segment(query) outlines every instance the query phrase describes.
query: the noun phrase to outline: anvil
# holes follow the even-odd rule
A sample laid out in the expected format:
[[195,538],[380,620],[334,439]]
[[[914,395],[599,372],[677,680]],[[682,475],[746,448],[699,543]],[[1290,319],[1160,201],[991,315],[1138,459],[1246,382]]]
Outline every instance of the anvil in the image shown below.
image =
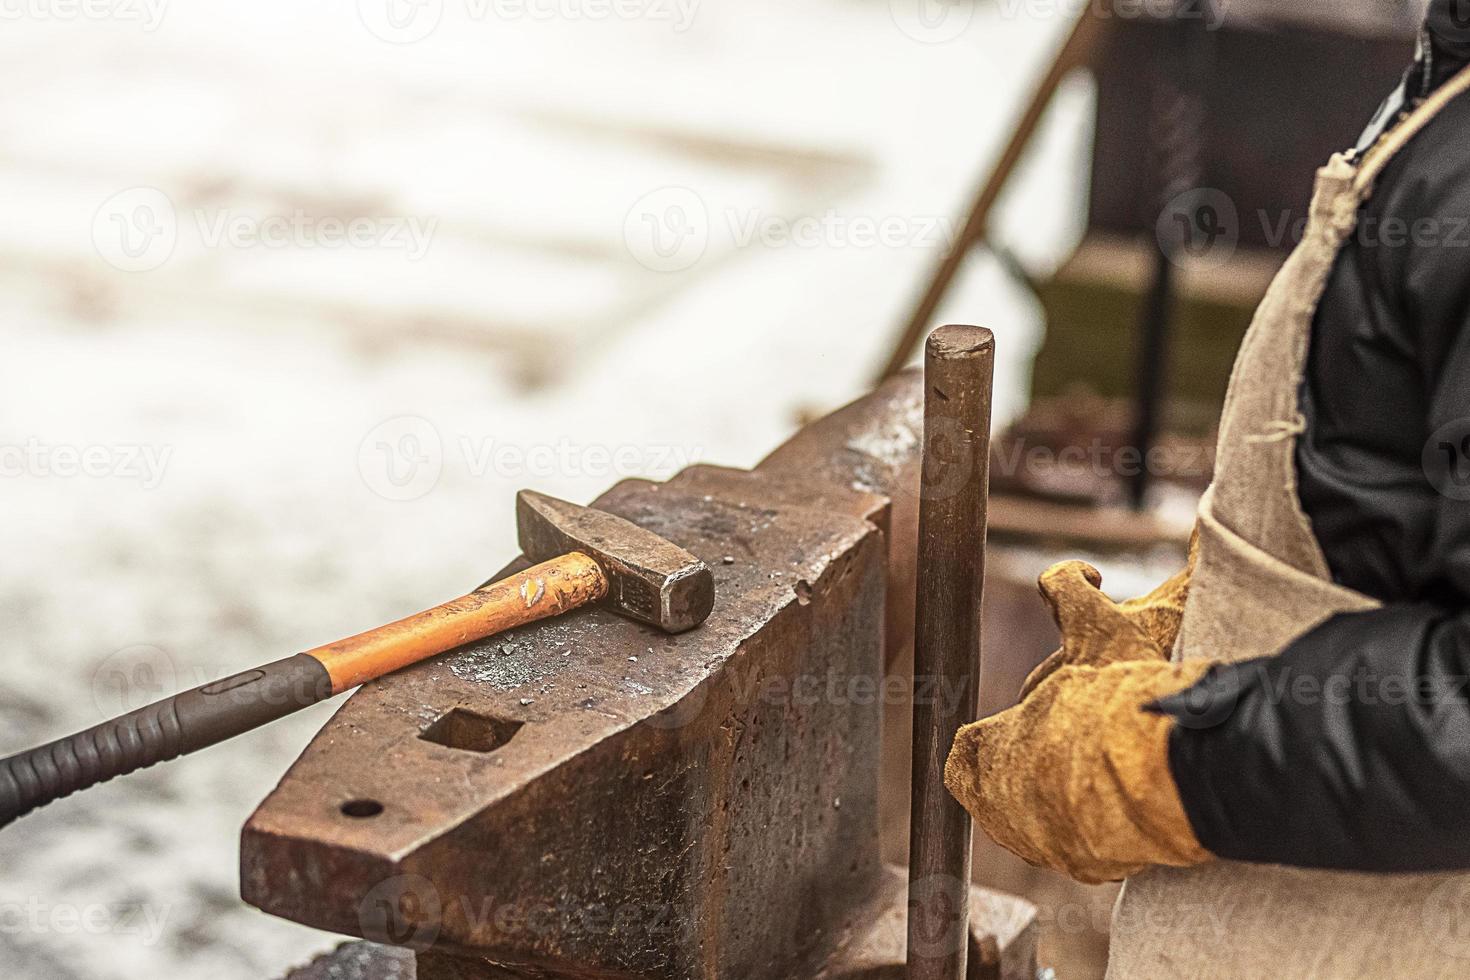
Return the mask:
[[[469,645],[366,686],[332,718],[246,825],[242,843],[242,888],[246,900],[272,914],[414,951],[419,980],[458,978],[611,978],[649,980],[786,980],[797,977],[900,977],[904,942],[902,879],[879,855],[879,761],[883,713],[909,711],[905,687],[884,666],[911,641],[921,402],[917,377],[906,375],[800,433],[750,472],[696,465],[663,484],[634,480],[618,484],[593,504],[690,550],[713,570],[718,601],[705,625],[676,637],[593,607]],[[972,909],[973,977],[1034,975],[1034,909],[1017,899],[977,890]],[[357,976],[405,976],[402,956],[358,946],[342,954],[367,964]]]

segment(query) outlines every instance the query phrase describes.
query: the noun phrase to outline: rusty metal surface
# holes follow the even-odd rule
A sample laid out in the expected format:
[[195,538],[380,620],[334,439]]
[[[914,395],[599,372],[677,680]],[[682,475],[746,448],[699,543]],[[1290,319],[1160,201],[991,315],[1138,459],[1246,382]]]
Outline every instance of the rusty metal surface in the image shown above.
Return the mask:
[[[917,380],[907,376],[800,434],[751,473],[696,466],[663,485],[626,481],[594,504],[687,548],[713,568],[719,601],[704,627],[672,637],[595,608],[478,643],[369,686],[344,705],[248,823],[242,840],[242,886],[246,899],[267,911],[326,929],[432,949],[425,964],[458,953],[511,976],[695,978],[798,976],[825,962],[883,876],[878,854],[877,793],[888,554],[912,523],[917,407]],[[420,735],[473,729],[474,719],[511,735],[474,749]],[[896,562],[894,610],[912,603],[910,559]],[[889,638],[904,641],[907,616],[887,618]]]
[[796,500],[804,493],[809,500],[824,488],[852,488],[870,494],[859,515],[882,526],[887,538],[889,575],[885,631],[885,658],[890,669],[909,651],[913,636],[918,509],[919,452],[923,429],[923,390],[917,370],[897,374],[864,398],[808,426],[761,462],[756,470],[768,476],[781,475]]
[[[1029,902],[985,888],[971,887],[968,895],[971,917],[968,939],[969,954],[965,980],[1034,980],[1037,973],[1037,931],[1036,910]],[[879,912],[871,918],[867,932],[846,945],[829,972],[819,974],[819,980],[902,980],[906,975],[907,890],[905,870],[890,865],[878,898]]]
[[[367,686],[338,712],[247,824],[242,841],[242,889],[247,900],[267,911],[318,927],[417,949],[417,980],[568,978],[788,978],[823,975],[879,978],[887,967],[832,973],[850,951],[890,949],[890,967],[902,963],[902,927],[890,947],[871,942],[874,928],[903,904],[902,876],[879,863],[880,719],[886,707],[906,715],[908,690],[887,686],[911,639],[922,400],[917,374],[910,373],[805,429],[749,473],[700,465],[663,484],[627,481],[595,503],[689,550],[711,566],[719,599],[706,625],[675,637],[594,608],[473,645]],[[999,922],[1021,923],[1013,944],[982,937],[988,948],[1034,949],[1034,908],[994,895]],[[352,945],[326,965],[374,948]]]
[[[905,931],[905,893],[903,869],[889,866],[869,906],[860,913],[861,927],[843,939],[835,956],[810,976],[810,980],[902,980],[904,975]],[[977,886],[971,889],[972,918],[969,967],[966,980],[1034,980],[1037,970],[1037,923],[1035,909],[1025,901]],[[288,975],[284,980],[431,980],[430,971],[443,975],[458,968],[445,957],[425,968],[408,950],[360,941],[347,944]],[[476,980],[513,980],[517,975],[492,969],[462,975]],[[793,974],[779,980],[806,980]]]
[[[745,505],[667,484],[624,483],[596,503],[663,535],[715,565],[720,602],[703,628],[673,638],[604,610],[576,611],[552,623],[515,630],[370,686],[338,713],[247,825],[243,843],[243,889],[248,901],[276,914],[338,932],[369,933],[376,903],[386,902],[389,938],[478,950],[497,962],[554,976],[722,977],[800,968],[821,955],[831,925],[871,886],[877,866],[876,768],[861,764],[879,743],[879,705],[862,708],[798,695],[803,683],[871,681],[881,672],[882,538],[872,525],[844,514],[763,504],[758,479],[729,476]],[[511,740],[487,754],[420,739],[425,727],[453,709],[521,726]],[[343,811],[355,801],[372,801],[367,820]]]
[[[914,659],[913,748],[908,897],[908,980],[964,980],[967,955],[971,820],[944,786],[944,766],[959,727],[974,720],[978,704],[994,348],[994,336],[984,328],[950,325],[935,330],[927,340],[924,377],[925,411],[917,565],[919,569]],[[928,680],[931,696],[919,696]]]

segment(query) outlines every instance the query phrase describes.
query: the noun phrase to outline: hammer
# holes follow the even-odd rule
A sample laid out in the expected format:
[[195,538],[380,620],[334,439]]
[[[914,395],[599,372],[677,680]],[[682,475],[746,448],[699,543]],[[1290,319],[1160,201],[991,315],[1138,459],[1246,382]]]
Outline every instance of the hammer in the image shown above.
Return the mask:
[[714,605],[713,575],[703,561],[667,540],[618,517],[530,491],[519,492],[516,507],[518,537],[523,554],[536,565],[446,603],[389,624],[181,693],[62,739],[0,760],[0,828],[45,804],[122,775],[219,743],[404,667],[484,637],[599,601],[620,614],[675,634],[704,622]]

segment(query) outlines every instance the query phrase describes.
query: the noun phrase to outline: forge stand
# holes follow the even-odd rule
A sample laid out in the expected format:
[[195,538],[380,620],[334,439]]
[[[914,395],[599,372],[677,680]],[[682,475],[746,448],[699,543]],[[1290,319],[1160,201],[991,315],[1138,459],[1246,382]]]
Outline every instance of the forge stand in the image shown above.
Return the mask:
[[[242,840],[242,890],[247,901],[275,915],[373,941],[345,947],[292,977],[442,980],[777,980],[902,977],[905,911],[903,875],[880,860],[879,775],[884,712],[910,712],[910,685],[898,663],[912,640],[915,535],[922,410],[918,376],[903,375],[846,409],[805,429],[751,472],[696,465],[663,484],[627,480],[600,497],[595,505],[648,528],[701,557],[716,573],[716,610],[699,630],[671,637],[602,610],[588,609],[478,642],[366,686],[337,713],[248,822]],[[1017,899],[977,889],[972,900],[971,977],[1032,978],[1035,968],[1035,909]]]

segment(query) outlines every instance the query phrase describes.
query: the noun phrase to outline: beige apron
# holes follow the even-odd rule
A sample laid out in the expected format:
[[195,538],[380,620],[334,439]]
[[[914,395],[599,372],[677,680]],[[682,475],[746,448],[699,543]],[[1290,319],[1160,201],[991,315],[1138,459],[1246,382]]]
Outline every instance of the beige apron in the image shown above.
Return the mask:
[[[1376,600],[1335,584],[1297,496],[1294,447],[1303,426],[1297,403],[1313,316],[1338,252],[1355,229],[1358,212],[1383,167],[1449,100],[1470,89],[1468,68],[1379,141],[1359,164],[1340,154],[1319,172],[1305,235],[1264,298],[1236,360],[1222,416],[1215,477],[1199,508],[1200,553],[1175,652],[1176,659],[1211,658],[1230,661],[1269,655],[1338,612],[1374,609]],[[1311,871],[1274,866],[1221,862],[1194,869],[1156,868],[1128,880],[1114,913],[1108,980],[1154,980],[1158,978],[1470,978],[1470,874],[1392,875]]]

